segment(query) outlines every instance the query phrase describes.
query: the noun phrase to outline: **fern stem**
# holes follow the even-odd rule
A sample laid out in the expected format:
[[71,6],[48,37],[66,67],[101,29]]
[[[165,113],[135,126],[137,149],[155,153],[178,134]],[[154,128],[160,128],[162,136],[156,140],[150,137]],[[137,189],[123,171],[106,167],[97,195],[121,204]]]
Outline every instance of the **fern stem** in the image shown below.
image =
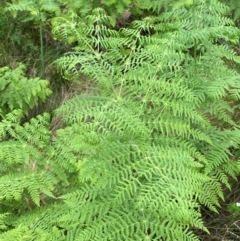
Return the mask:
[[45,76],[45,64],[44,53],[43,36],[43,23],[42,18],[41,7],[39,2],[37,2],[37,7],[39,22],[39,28],[40,44],[40,52],[41,68],[41,78],[44,78]]
[[45,66],[44,53],[43,38],[43,28],[42,24],[43,25],[41,17],[41,12],[40,15],[40,24],[39,28],[40,34],[40,49],[41,53],[40,51],[41,67],[41,77],[44,78],[45,76]]
[[[195,18],[195,0],[193,0],[193,24],[194,28],[197,28]],[[194,51],[193,55],[194,53],[194,59],[196,65],[196,46],[197,42],[196,44],[196,39],[194,39]]]

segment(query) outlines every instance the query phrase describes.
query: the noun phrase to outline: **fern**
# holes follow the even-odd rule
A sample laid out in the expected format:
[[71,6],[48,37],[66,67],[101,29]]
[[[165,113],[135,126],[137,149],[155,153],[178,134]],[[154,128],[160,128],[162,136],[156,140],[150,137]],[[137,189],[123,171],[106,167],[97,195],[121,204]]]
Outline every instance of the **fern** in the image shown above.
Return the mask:
[[[123,29],[119,32],[109,29],[102,11],[96,10],[100,14],[97,22],[90,16],[82,29],[63,21],[55,20],[55,33],[68,41],[68,36],[75,36],[75,41],[79,42],[81,52],[64,57],[57,62],[65,76],[78,75],[77,63],[81,65],[80,71],[98,84],[102,94],[98,98],[89,96],[76,97],[58,109],[57,114],[65,115],[65,123],[79,129],[83,133],[89,133],[97,143],[89,143],[89,138],[84,138],[83,159],[78,163],[80,181],[86,185],[80,191],[64,196],[65,201],[71,211],[64,219],[62,226],[67,227],[78,220],[82,232],[74,239],[79,240],[118,240],[197,240],[189,230],[190,225],[204,229],[200,217],[199,204],[205,205],[216,212],[219,205],[219,197],[223,198],[222,184],[229,186],[228,175],[235,177],[238,173],[237,163],[231,160],[230,148],[239,144],[239,129],[230,130],[234,127],[238,128],[232,117],[232,111],[226,98],[236,100],[239,93],[239,76],[235,71],[229,70],[222,59],[223,57],[238,62],[239,58],[225,46],[214,44],[220,39],[227,41],[236,41],[239,31],[233,27],[233,22],[220,15],[225,13],[227,8],[216,1],[209,3],[202,1],[195,1],[188,10],[177,7],[174,13],[163,14],[159,17],[150,17],[133,23],[132,28]],[[95,24],[94,29],[105,29],[97,32],[92,28],[91,23],[100,23],[100,28]],[[221,130],[225,122],[230,131]],[[82,211],[72,220],[80,206]],[[145,37],[145,32],[154,33]],[[130,127],[134,121],[134,130]],[[234,138],[232,142],[228,142],[229,138]],[[112,41],[115,36],[119,41]],[[61,35],[60,28],[65,34]],[[88,51],[84,52],[84,45]],[[168,23],[171,16],[171,24]]]
[[227,5],[229,9],[229,14],[235,22],[239,24],[240,10],[240,6],[239,2],[235,1],[229,1],[221,0],[221,2]]
[[15,109],[22,109],[25,114],[27,114],[29,109],[31,109],[37,104],[39,99],[43,101],[52,93],[48,88],[49,83],[45,80],[42,80],[38,78],[31,79],[27,79],[24,75],[24,71],[25,69],[24,65],[20,64],[16,69],[12,70],[11,71],[8,67],[4,67],[0,69],[0,76],[1,82],[0,86],[1,96],[0,104],[1,108],[1,114],[4,115],[9,112]]
[[70,21],[72,17],[72,13],[76,14],[84,19],[90,15],[93,15],[94,9],[98,8],[102,8],[107,13],[109,20],[109,24],[112,26],[118,27],[122,25],[127,25],[131,22],[133,17],[139,18],[139,16],[147,14],[149,15],[158,14],[162,12],[174,9],[192,5],[194,1],[188,0],[180,0],[176,1],[172,0],[163,0],[161,1],[155,0],[101,0],[103,1],[97,0],[90,1],[84,0],[77,2],[72,0],[68,1],[60,0],[56,0],[63,10],[63,11],[57,13],[57,16],[63,16]]
[[[57,130],[56,137],[50,135],[48,115],[38,117],[23,125],[18,125],[22,115],[16,110],[3,117],[0,128],[3,150],[0,159],[6,160],[7,166],[2,160],[1,195],[2,213],[10,213],[4,200],[11,200],[21,213],[27,206],[18,200],[25,200],[34,210],[18,217],[12,212],[7,216],[0,219],[5,225],[9,226],[9,230],[0,234],[0,239],[6,241],[15,238],[22,240],[66,240],[70,241],[105,240],[161,240],[168,241],[179,240],[198,241],[192,230],[197,228],[208,232],[203,223],[200,210],[203,205],[217,212],[219,200],[224,198],[222,184],[230,187],[229,176],[236,178],[239,173],[239,164],[234,160],[231,149],[238,148],[240,141],[239,125],[234,121],[232,106],[239,98],[239,74],[226,65],[226,59],[239,63],[239,58],[223,42],[237,42],[239,31],[230,20],[223,16],[228,9],[217,1],[194,0],[196,1],[178,1],[178,5],[172,5],[172,9],[159,15],[159,4],[154,0],[148,9],[154,12],[151,16],[135,21],[127,28],[116,30],[111,27],[110,20],[103,9],[96,8],[84,21],[75,14],[70,18],[57,17],[53,21],[53,32],[56,38],[68,43],[76,43],[75,51],[55,61],[60,71],[67,79],[85,76],[95,84],[89,94],[78,95],[61,106],[55,112],[56,118],[61,118],[62,128]],[[18,151],[19,146],[25,147],[22,152]],[[16,180],[13,184],[8,180]]]
[[51,136],[50,125],[50,118],[49,114],[44,114],[31,119],[29,123],[24,123],[23,118],[27,113],[30,108],[37,104],[39,97],[44,101],[51,92],[48,88],[48,81],[37,78],[33,79],[27,79],[24,75],[24,66],[20,64],[18,68],[11,70],[7,67],[1,68],[1,89],[2,93],[1,104],[0,141],[0,172],[1,176],[0,207],[0,218],[1,240],[16,238],[20,240],[27,240],[32,237],[41,238],[45,235],[46,241],[49,236],[39,229],[32,232],[30,228],[25,225],[20,225],[15,229],[5,233],[11,225],[14,225],[15,221],[19,215],[34,208],[36,206],[43,206],[57,198],[61,188],[61,194],[70,179],[65,173],[73,173],[73,165],[70,163],[65,163],[64,155],[61,156],[62,149],[59,145],[59,141],[55,141]]
[[29,1],[23,0],[18,0],[20,1],[16,1],[16,3],[8,3],[7,7],[5,7],[6,12],[7,11],[10,11],[16,15],[18,11],[27,11],[31,13],[33,18],[39,14],[38,12],[39,12],[43,13],[43,19],[45,18],[43,11],[55,12],[59,10],[59,6],[55,0],[42,0],[38,1],[34,0]]
[[48,13],[51,12],[58,12],[59,10],[59,6],[55,0],[34,0],[28,1],[24,0],[20,0],[15,3],[8,3],[8,6],[4,8],[6,12],[7,11],[9,11],[14,15],[12,16],[16,17],[17,13],[21,11],[24,11],[29,13],[29,15],[22,21],[26,22],[31,21],[36,21],[38,25],[39,29],[40,50],[41,70],[41,77],[45,77],[45,67],[44,50],[43,37],[44,39],[43,32],[43,23],[49,18]]
[[[72,151],[62,153],[62,148],[66,143],[64,142],[66,138],[61,138],[61,132],[57,141],[53,139],[49,130],[50,123],[48,114],[31,119],[30,123],[26,123],[20,126],[20,121],[23,114],[20,110],[15,110],[7,115],[2,121],[0,127],[1,138],[0,149],[0,171],[1,175],[0,208],[1,215],[0,218],[1,229],[0,240],[10,240],[15,237],[21,240],[51,240],[56,240],[61,233],[56,227],[52,229],[52,219],[45,223],[51,228],[42,227],[36,223],[41,219],[36,218],[33,223],[34,214],[33,210],[38,211],[43,218],[46,212],[53,214],[53,209],[48,210],[44,207],[53,203],[59,195],[65,193],[70,181],[73,184],[76,177],[74,170],[74,164],[77,158]],[[23,220],[29,212],[29,224],[25,218],[25,223],[21,222],[19,218],[24,213]],[[17,228],[5,232],[10,226],[14,226]],[[36,205],[39,209],[35,209]],[[56,235],[55,239],[52,235]]]

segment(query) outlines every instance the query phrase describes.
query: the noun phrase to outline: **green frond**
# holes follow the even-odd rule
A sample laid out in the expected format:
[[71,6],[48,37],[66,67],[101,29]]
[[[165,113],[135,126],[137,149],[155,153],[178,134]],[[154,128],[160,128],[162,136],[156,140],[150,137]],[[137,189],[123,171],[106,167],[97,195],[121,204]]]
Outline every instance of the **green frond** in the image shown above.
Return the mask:
[[28,11],[32,14],[34,15],[38,15],[38,12],[42,10],[48,11],[51,12],[55,12],[59,10],[59,5],[56,0],[38,0],[40,1],[32,0],[29,1],[25,0],[20,0],[20,1],[13,3],[8,3],[6,8],[5,6],[5,11],[8,11],[14,13],[14,16],[16,12],[23,11]]
[[49,82],[45,80],[42,80],[38,78],[31,79],[27,79],[24,75],[24,71],[25,69],[24,65],[20,64],[15,70],[11,70],[7,67],[1,68],[0,73],[1,84],[0,88],[1,92],[1,96],[0,105],[5,108],[2,108],[3,114],[5,114],[15,109],[21,109],[26,115],[28,112],[28,110],[33,108],[37,104],[39,99],[44,101],[51,93],[50,89],[48,88]]
[[[174,12],[178,17],[174,18],[172,13],[167,13],[158,18],[148,18],[133,23],[132,28],[122,29],[120,35],[108,31],[105,24],[103,28],[86,26],[91,34],[95,34],[95,29],[99,29],[98,43],[91,46],[98,54],[88,52],[70,55],[62,58],[57,62],[64,74],[73,75],[79,71],[97,83],[94,95],[83,95],[75,97],[57,110],[55,114],[63,116],[63,123],[79,130],[80,136],[75,139],[84,144],[78,145],[82,155],[78,162],[79,179],[83,183],[90,183],[83,189],[66,197],[65,203],[73,208],[80,207],[89,212],[76,217],[76,221],[81,219],[81,225],[86,225],[77,240],[109,240],[110,236],[120,240],[126,239],[151,240],[157,239],[172,240],[182,237],[181,240],[197,240],[190,232],[183,233],[184,228],[194,225],[205,230],[198,209],[200,203],[215,211],[219,204],[219,198],[223,198],[222,183],[229,187],[228,174],[236,176],[229,164],[231,144],[225,142],[230,138],[218,125],[218,121],[223,121],[232,126],[236,125],[232,118],[232,109],[225,99],[230,91],[234,89],[236,98],[238,89],[237,73],[226,68],[222,57],[235,61],[239,61],[234,53],[226,47],[213,45],[222,36],[228,42],[230,35],[237,36],[237,31],[232,26],[232,22],[219,15],[226,11],[225,7],[213,1],[219,9],[210,11],[204,1],[197,1],[196,5],[190,3],[189,10],[178,9]],[[119,38],[119,45],[107,44],[107,38],[111,38],[115,34],[114,38]],[[190,52],[191,47],[200,52],[199,56]],[[145,37],[143,31],[149,32],[154,31],[152,36]],[[122,217],[121,228],[114,222]],[[117,54],[113,47],[126,50]],[[198,20],[204,17],[204,21],[200,25]],[[97,39],[94,35],[91,40],[96,43]],[[139,230],[135,237],[132,230]],[[71,214],[65,217],[70,222]],[[85,32],[83,38],[90,38]],[[171,24],[166,24],[172,16]],[[131,39],[130,45],[125,39]],[[107,87],[110,91],[101,91]],[[77,63],[82,66],[77,70]],[[156,224],[154,229],[151,219]],[[143,230],[150,230],[147,235]],[[234,142],[239,143],[238,137]],[[109,205],[102,206],[102,202]],[[199,15],[194,15],[195,10]],[[164,232],[165,227],[169,232]],[[96,16],[92,16],[93,22]],[[134,125],[134,129],[128,128]],[[118,67],[115,63],[123,66]]]
[[0,236],[1,240],[6,241],[10,241],[14,239],[15,240],[23,241],[27,241],[30,240],[31,236],[31,231],[29,231],[29,229],[25,226],[24,225],[17,227],[17,228],[7,232],[0,234]]

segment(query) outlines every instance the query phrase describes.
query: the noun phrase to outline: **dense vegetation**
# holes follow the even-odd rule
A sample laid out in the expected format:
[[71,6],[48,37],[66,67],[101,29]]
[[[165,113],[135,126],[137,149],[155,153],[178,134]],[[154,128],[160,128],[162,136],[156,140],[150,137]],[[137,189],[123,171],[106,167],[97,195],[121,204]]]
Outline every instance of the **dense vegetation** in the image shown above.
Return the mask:
[[199,0],[155,0],[95,0],[91,1],[37,0],[21,0],[1,1],[0,22],[0,92],[0,241],[24,241],[118,241],[186,241],[209,240],[234,240],[240,238],[239,209],[240,194],[237,182],[240,175],[239,149],[240,137],[239,105],[240,101],[240,78],[239,67],[240,5],[237,1]]

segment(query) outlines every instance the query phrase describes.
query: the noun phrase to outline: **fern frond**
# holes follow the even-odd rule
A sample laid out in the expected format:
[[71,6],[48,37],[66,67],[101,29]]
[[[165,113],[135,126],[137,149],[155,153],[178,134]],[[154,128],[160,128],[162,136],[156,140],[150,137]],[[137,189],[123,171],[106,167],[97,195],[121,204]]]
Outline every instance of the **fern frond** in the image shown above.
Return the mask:
[[24,75],[25,66],[21,64],[15,69],[11,70],[7,67],[2,68],[0,72],[1,85],[0,90],[2,91],[0,104],[3,108],[3,113],[5,114],[15,109],[21,109],[26,115],[29,109],[31,109],[37,104],[39,99],[44,101],[51,93],[50,89],[48,89],[49,83],[48,81],[37,78],[31,79],[27,79]]

